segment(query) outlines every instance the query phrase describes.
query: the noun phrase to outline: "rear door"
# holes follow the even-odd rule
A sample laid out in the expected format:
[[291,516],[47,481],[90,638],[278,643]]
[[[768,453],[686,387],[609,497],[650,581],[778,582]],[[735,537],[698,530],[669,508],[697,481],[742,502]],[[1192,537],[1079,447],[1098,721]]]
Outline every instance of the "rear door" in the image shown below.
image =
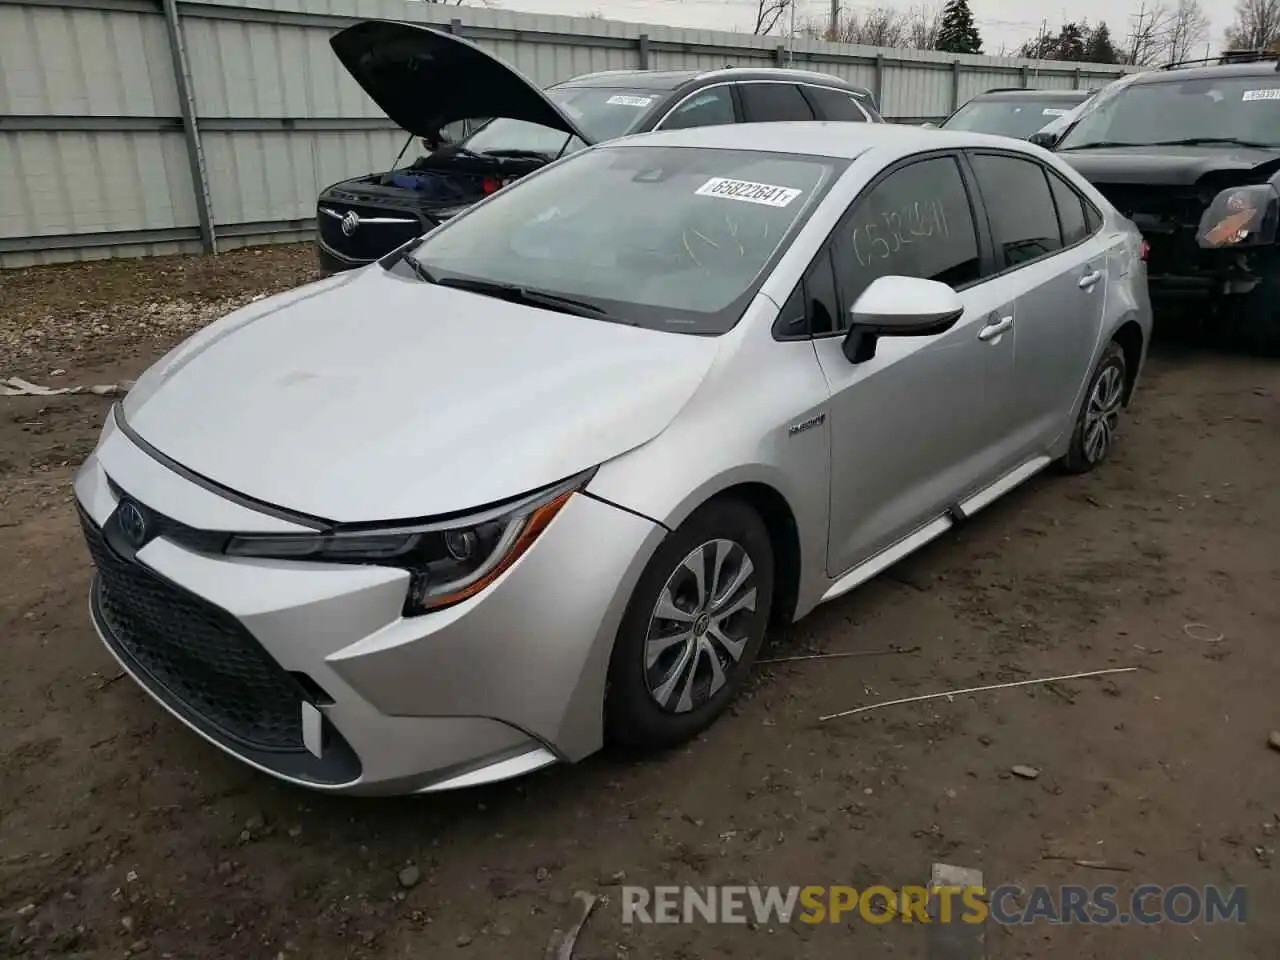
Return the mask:
[[1105,247],[1090,232],[1082,198],[1063,179],[1030,156],[974,150],[968,155],[985,207],[1002,285],[1016,300],[1016,357],[1011,404],[1006,412],[1008,433],[1017,456],[1041,453],[1069,426],[1076,393],[1085,374],[1102,324],[1107,264]]

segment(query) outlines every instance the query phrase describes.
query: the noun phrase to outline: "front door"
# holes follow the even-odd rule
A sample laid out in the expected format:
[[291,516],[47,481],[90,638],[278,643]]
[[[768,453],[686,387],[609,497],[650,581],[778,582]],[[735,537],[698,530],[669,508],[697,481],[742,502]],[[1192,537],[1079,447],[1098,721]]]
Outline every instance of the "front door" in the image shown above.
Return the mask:
[[832,249],[839,297],[841,326],[847,326],[849,308],[872,280],[885,275],[915,276],[946,282],[960,293],[966,311],[951,330],[936,337],[887,337],[880,339],[874,358],[854,365],[843,355],[841,334],[815,339],[815,349],[831,390],[830,420],[832,465],[828,573],[835,577],[905,536],[996,476],[1007,455],[1002,419],[1014,370],[1014,305],[998,287],[982,283],[983,261],[968,192],[956,157],[944,153],[912,161],[891,171],[855,202],[836,235]]

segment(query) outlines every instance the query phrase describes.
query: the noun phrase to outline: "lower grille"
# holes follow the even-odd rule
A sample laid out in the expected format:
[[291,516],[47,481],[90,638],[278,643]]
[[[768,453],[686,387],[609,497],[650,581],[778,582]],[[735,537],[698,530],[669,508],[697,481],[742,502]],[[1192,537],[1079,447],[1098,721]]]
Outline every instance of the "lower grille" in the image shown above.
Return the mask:
[[303,749],[300,702],[305,698],[300,686],[231,615],[162,578],[138,562],[120,557],[108,544],[101,529],[82,513],[81,524],[97,571],[96,605],[111,641],[154,681],[225,737],[261,751],[295,751]]
[[[371,261],[386,255],[399,246],[422,235],[427,228],[412,210],[386,209],[326,201],[321,203],[317,215],[319,235],[324,244],[341,255],[354,260]],[[343,218],[353,213],[362,221],[347,234],[343,228]],[[385,219],[406,220],[411,222],[376,222]]]

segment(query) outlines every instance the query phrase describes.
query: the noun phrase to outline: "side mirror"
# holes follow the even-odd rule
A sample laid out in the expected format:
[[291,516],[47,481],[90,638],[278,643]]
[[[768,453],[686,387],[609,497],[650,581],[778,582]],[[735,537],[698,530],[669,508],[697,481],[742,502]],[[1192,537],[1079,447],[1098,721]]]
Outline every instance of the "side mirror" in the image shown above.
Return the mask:
[[1058,135],[1054,133],[1041,131],[1032,134],[1028,139],[1031,143],[1046,149],[1052,149],[1060,139]]
[[886,336],[934,336],[949,330],[963,314],[964,306],[958,294],[946,284],[921,278],[900,276],[883,276],[872,282],[857,299],[850,311],[850,326],[842,346],[845,356],[854,364],[873,358],[877,339]]

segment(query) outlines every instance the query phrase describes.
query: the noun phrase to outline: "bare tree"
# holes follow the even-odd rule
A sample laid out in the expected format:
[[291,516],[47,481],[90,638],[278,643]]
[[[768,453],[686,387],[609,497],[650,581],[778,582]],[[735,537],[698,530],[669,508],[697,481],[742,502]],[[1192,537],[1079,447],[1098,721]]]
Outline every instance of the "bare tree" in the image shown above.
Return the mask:
[[799,31],[807,37],[843,43],[902,49],[934,49],[941,21],[941,14],[935,8],[919,7],[905,11],[886,6],[880,6],[864,10],[853,10],[841,15],[834,29],[828,20],[809,19]]
[[1226,31],[1227,49],[1248,50],[1272,49],[1280,44],[1280,0],[1238,0],[1236,7],[1236,20]]
[[757,0],[757,10],[753,34],[764,35],[768,34],[777,26],[784,14],[790,11],[793,0]]
[[[1192,48],[1203,42],[1209,34],[1210,23],[1197,0],[1180,0],[1169,18],[1163,36],[1160,38],[1165,61],[1171,63],[1188,59]],[[1280,0],[1272,0],[1279,4]]]
[[1146,66],[1162,61],[1167,46],[1166,42],[1173,13],[1159,0],[1150,3],[1145,0],[1137,12],[1131,15],[1133,26],[1129,34],[1125,50],[1125,59],[1127,63]]
[[913,49],[928,50],[935,50],[942,21],[941,8],[920,7],[911,10],[907,15],[907,46]]

